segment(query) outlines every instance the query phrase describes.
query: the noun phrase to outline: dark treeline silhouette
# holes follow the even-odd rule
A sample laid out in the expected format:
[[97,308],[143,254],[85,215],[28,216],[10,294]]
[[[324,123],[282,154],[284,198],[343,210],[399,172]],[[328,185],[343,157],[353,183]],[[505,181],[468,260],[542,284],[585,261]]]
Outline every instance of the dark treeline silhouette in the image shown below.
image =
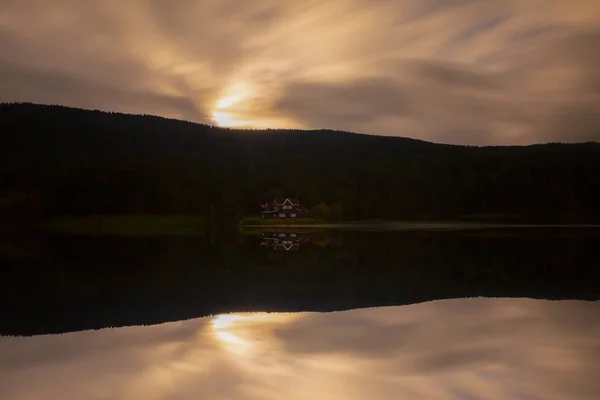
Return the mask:
[[153,324],[230,312],[253,311],[331,311],[365,307],[408,304],[431,300],[478,296],[600,300],[600,254],[597,250],[598,236],[597,231],[501,231],[430,232],[412,233],[337,232],[312,234],[300,251],[287,254],[259,247],[260,238],[231,235],[211,243],[208,237],[144,238],[45,236],[17,238],[11,235],[0,248],[0,334],[28,335],[127,325]]
[[61,215],[144,213],[197,213],[220,222],[232,222],[247,214],[258,213],[258,203],[272,196],[296,196],[319,216],[331,219],[445,219],[502,217],[506,221],[591,222],[600,220],[600,143],[552,144],[518,147],[472,147],[437,144],[411,139],[374,136],[335,131],[268,130],[264,131],[235,130],[150,116],[140,116],[53,106],[7,103],[0,105],[0,219],[24,220]]

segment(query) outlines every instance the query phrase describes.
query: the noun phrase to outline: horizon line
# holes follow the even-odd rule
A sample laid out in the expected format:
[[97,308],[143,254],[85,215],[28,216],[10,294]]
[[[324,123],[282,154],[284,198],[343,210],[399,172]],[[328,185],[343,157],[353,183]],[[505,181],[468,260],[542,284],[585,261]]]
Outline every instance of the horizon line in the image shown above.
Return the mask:
[[416,141],[429,144],[441,146],[466,147],[471,148],[522,148],[538,146],[557,145],[569,145],[600,144],[600,142],[595,141],[575,142],[543,142],[531,144],[499,145],[480,145],[458,144],[439,142],[434,142],[412,137],[388,135],[360,132],[349,131],[327,128],[308,129],[292,128],[264,128],[260,129],[254,128],[232,127],[222,126],[203,122],[199,122],[153,114],[139,114],[95,108],[89,108],[79,107],[62,104],[39,103],[24,101],[0,101],[0,106],[28,105],[35,106],[61,108],[91,112],[97,112],[109,114],[115,114],[127,116],[159,118],[163,120],[181,122],[225,131],[248,132],[258,133],[259,132],[281,131],[292,132],[331,132],[373,137]]

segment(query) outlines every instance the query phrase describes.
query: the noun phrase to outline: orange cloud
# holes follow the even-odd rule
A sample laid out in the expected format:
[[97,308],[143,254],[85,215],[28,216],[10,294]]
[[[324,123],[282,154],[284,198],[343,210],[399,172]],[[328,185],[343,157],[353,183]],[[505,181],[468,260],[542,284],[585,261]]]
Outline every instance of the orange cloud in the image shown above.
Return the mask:
[[[597,87],[597,62],[592,55],[599,53],[596,28],[600,22],[600,5],[586,0],[510,0],[499,2],[476,0],[424,0],[396,1],[336,0],[332,2],[253,0],[242,3],[230,0],[131,1],[120,5],[62,0],[52,2],[3,0],[0,18],[0,72],[5,78],[0,85],[0,101],[30,101],[138,113],[149,113],[229,126],[330,128],[414,137],[442,142],[477,144],[531,143],[537,141],[598,139],[596,108],[600,103]],[[370,82],[378,82],[376,87],[367,87]]]

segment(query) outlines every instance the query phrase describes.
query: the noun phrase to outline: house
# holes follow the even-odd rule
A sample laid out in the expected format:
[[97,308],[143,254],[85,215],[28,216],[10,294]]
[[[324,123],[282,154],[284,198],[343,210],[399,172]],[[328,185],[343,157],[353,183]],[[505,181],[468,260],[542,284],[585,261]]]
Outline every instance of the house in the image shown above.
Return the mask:
[[276,218],[307,218],[309,215],[306,207],[302,206],[297,198],[275,198],[271,203],[267,202],[260,204],[261,210],[261,215],[263,219]]

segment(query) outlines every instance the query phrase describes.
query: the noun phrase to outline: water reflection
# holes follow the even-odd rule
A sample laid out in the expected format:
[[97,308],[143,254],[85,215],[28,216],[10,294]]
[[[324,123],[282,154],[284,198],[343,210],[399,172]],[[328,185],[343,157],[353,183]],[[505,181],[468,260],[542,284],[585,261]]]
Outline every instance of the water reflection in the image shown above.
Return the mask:
[[299,251],[302,245],[308,242],[309,238],[309,233],[293,232],[279,231],[281,232],[266,232],[262,233],[261,238],[260,246],[275,251]]
[[[439,299],[482,296],[489,297],[527,297],[553,299],[600,300],[600,254],[597,250],[600,232],[569,230],[523,231],[403,232],[304,231],[295,228],[284,232],[285,238],[273,238],[273,231],[250,231],[242,235],[224,234],[214,243],[209,238],[187,237],[116,237],[60,236],[18,237],[0,240],[0,334],[32,335],[128,325],[149,325],[231,312],[252,311],[331,311],[377,306],[393,306]],[[270,248],[261,248],[258,243],[272,239],[303,242],[295,253],[274,251]]]
[[237,354],[246,355],[267,349],[272,348],[273,342],[269,336],[269,332],[266,328],[291,322],[300,316],[300,314],[268,313],[248,313],[246,314],[228,314],[220,315],[212,319],[211,324],[214,335],[225,349]]
[[376,308],[333,313],[263,314],[232,314],[145,327],[133,327],[24,338],[0,338],[0,397],[4,400],[55,399],[185,399],[189,398],[266,399],[399,399],[578,399],[599,399],[600,392],[600,302],[591,303],[572,301],[557,302],[521,299],[477,299],[438,301],[409,306]]

